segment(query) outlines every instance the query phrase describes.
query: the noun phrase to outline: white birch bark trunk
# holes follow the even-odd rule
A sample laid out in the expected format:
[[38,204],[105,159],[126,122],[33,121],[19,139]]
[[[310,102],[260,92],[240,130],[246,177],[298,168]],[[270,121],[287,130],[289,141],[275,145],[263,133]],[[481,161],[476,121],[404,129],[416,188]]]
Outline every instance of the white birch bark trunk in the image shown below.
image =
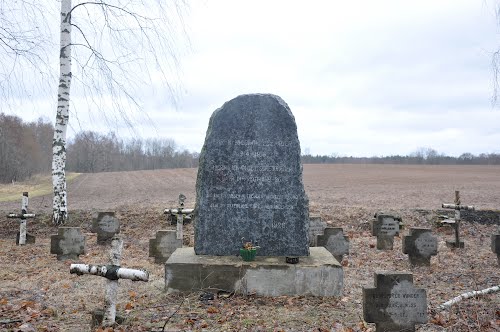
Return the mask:
[[183,238],[183,215],[182,213],[178,213],[177,216],[177,225],[176,238],[182,240]]
[[437,310],[444,310],[461,301],[472,297],[484,295],[497,292],[500,291],[500,285],[498,286],[491,287],[480,291],[473,291],[462,294],[448,301],[437,307]]
[[71,78],[71,18],[69,14],[71,10],[71,0],[61,0],[61,7],[60,51],[60,75],[58,91],[58,102],[54,132],[53,146],[52,177],[54,194],[53,203],[53,223],[56,225],[64,224],[67,218],[67,200],[65,170],[66,162],[66,134],[69,115],[69,106]]
[[[108,326],[112,326],[115,324],[116,314],[116,306],[118,290],[118,280],[107,280],[107,285],[105,293],[105,303],[103,319],[102,325],[105,327]],[[123,240],[117,237],[113,237],[111,244],[110,259],[110,264],[117,266],[120,266],[121,259],[123,246]]]
[[19,239],[19,245],[25,245],[26,243],[27,222],[25,218],[26,213],[27,215],[28,209],[28,202],[29,202],[28,198],[28,194],[27,192],[23,192],[22,200],[21,213],[22,214],[20,222]]

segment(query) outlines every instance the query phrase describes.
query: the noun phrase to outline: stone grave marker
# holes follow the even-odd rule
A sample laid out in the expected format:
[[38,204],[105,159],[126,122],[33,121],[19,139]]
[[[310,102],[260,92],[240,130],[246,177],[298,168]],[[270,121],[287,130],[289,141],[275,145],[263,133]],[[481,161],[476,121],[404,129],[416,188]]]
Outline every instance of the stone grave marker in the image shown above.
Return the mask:
[[7,215],[8,218],[16,218],[20,219],[20,227],[16,237],[16,244],[20,245],[24,245],[28,243],[32,244],[35,243],[35,236],[31,235],[27,233],[27,219],[35,218],[35,214],[28,213],[28,204],[29,200],[28,196],[28,192],[23,192],[22,196],[21,209],[21,214],[13,213]]
[[399,231],[400,221],[392,215],[387,214],[377,213],[375,218],[371,222],[371,227],[372,235],[377,237],[377,249],[382,250],[392,250],[393,248],[394,236],[399,235]]
[[308,219],[308,199],[305,192],[302,177],[302,166],[300,158],[300,147],[295,120],[287,104],[278,96],[267,94],[251,94],[239,96],[227,102],[213,113],[210,119],[203,148],[200,155],[196,187],[195,232],[195,254],[200,255],[238,255],[242,238],[260,246],[257,255],[264,256],[309,256]]
[[85,254],[85,236],[83,235],[80,227],[58,227],[58,235],[51,235],[51,245],[50,254],[56,254],[58,260],[77,260],[81,254]]
[[418,289],[413,286],[413,274],[397,273],[374,273],[375,288],[363,288],[363,311],[364,321],[376,324],[376,331],[392,332],[401,331],[415,331],[415,324],[423,324],[427,322],[427,304],[426,291],[423,289]]
[[470,210],[474,211],[476,207],[472,206],[461,205],[460,198],[460,192],[455,190],[455,199],[454,204],[450,204],[444,203],[442,205],[443,208],[455,210],[455,219],[447,222],[453,226],[455,230],[455,236],[454,240],[447,240],[446,243],[448,247],[455,248],[464,248],[464,242],[460,240],[460,233],[459,231],[461,218],[460,213],[461,210]]
[[114,236],[120,232],[120,222],[115,216],[115,212],[99,212],[95,218],[93,218],[91,231],[94,233],[97,233],[97,244],[104,244],[109,243]]
[[322,246],[326,248],[329,252],[333,254],[336,259],[341,262],[344,254],[349,254],[349,241],[348,237],[343,234],[343,228],[332,228],[328,227],[324,229],[324,234],[317,236],[317,246]]
[[118,279],[128,279],[134,281],[143,281],[147,282],[149,279],[149,273],[144,270],[138,270],[126,268],[122,268],[120,265],[122,255],[123,241],[120,237],[113,237],[111,241],[110,260],[110,264],[106,265],[70,264],[70,273],[80,275],[87,274],[101,276],[107,278],[107,282],[105,294],[105,303],[104,314],[100,311],[96,311],[93,315],[92,321],[101,324],[101,320],[103,326],[113,326],[117,320],[116,306],[118,291]]
[[500,264],[500,234],[493,234],[491,238],[491,249],[497,256],[499,266]]
[[311,214],[309,217],[309,241],[310,239],[309,245],[312,246],[317,246],[317,236],[325,234],[324,233],[324,231],[327,226],[327,223],[323,221],[322,220],[321,216],[318,214]]
[[176,236],[176,231],[170,230],[161,230],[156,233],[156,238],[149,240],[149,257],[155,257],[155,263],[160,264],[165,263],[173,252],[178,248],[182,248],[182,239],[178,239]]
[[404,254],[408,254],[411,265],[430,266],[431,256],[437,255],[438,243],[437,237],[432,235],[432,230],[427,228],[410,228],[409,235],[403,237],[403,242],[402,246]]

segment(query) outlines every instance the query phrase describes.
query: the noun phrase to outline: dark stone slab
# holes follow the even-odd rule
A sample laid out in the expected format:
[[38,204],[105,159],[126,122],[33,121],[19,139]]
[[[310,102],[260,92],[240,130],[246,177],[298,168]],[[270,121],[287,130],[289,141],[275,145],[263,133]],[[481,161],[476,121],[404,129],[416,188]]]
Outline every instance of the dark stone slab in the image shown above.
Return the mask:
[[82,233],[80,227],[58,227],[58,235],[51,235],[51,245],[50,254],[56,254],[58,260],[77,260],[81,254],[85,254],[85,237]]
[[415,331],[415,324],[423,324],[427,322],[427,304],[426,291],[422,289],[418,289],[413,286],[413,278],[412,274],[397,273],[374,273],[375,284],[375,288],[363,288],[363,311],[364,321],[376,324],[376,331],[396,332],[397,331]]
[[317,236],[317,245],[325,247],[329,252],[333,254],[336,259],[341,262],[344,254],[349,254],[349,241],[348,237],[343,234],[343,228],[325,228],[323,235]]
[[154,257],[157,264],[165,263],[173,252],[178,248],[182,248],[182,239],[177,239],[176,231],[170,230],[161,230],[156,233],[156,238],[149,240],[149,257]]
[[500,265],[500,234],[495,234],[491,236],[491,249],[497,256],[498,262]]
[[408,254],[411,265],[430,266],[431,256],[437,255],[438,243],[437,237],[432,235],[432,230],[427,228],[410,228],[410,234],[404,237],[402,246],[404,254]]
[[91,231],[94,233],[97,233],[97,243],[102,244],[111,243],[111,239],[117,234],[120,233],[120,222],[115,216],[115,212],[98,212],[97,217],[93,218]]
[[242,244],[242,238],[260,246],[257,255],[268,256],[309,256],[308,221],[308,200],[304,190],[300,157],[300,147],[294,118],[287,104],[279,97],[267,94],[241,95],[226,103],[212,114],[200,158],[196,187],[195,234],[195,252],[199,255],[237,255]]
[[381,213],[376,213],[375,218],[371,222],[371,227],[372,235],[377,237],[377,249],[382,250],[392,250],[393,246],[394,236],[399,235],[399,231],[400,221],[395,216]]

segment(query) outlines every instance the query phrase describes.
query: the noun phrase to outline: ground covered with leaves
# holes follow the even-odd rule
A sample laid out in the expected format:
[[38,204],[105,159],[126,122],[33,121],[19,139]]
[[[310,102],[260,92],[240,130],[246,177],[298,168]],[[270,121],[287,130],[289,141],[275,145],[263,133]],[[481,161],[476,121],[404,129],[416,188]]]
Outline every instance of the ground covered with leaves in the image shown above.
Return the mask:
[[[194,170],[164,172],[150,177],[153,181],[145,186],[148,190],[131,190],[127,187],[128,180],[119,180],[120,176],[140,179],[145,173],[124,174],[114,173],[101,182],[88,175],[77,183],[70,184],[69,198],[85,200],[86,184],[92,184],[88,199],[82,208],[70,210],[70,220],[67,226],[81,226],[86,237],[87,253],[75,261],[59,261],[50,252],[50,235],[57,233],[57,228],[51,225],[49,212],[45,205],[51,197],[39,197],[29,201],[38,218],[28,221],[28,233],[36,235],[36,243],[20,246],[14,244],[19,221],[4,217],[7,212],[17,212],[21,200],[0,205],[0,330],[5,331],[99,331],[106,330],[91,324],[91,312],[103,308],[106,279],[95,276],[77,276],[69,273],[70,263],[103,264],[108,262],[109,247],[96,244],[96,234],[89,232],[94,212],[110,209],[109,198],[95,199],[104,192],[110,193],[109,182],[120,183],[125,187],[115,188],[115,210],[121,222],[121,234],[124,239],[122,266],[147,269],[150,273],[150,282],[119,281],[118,311],[126,320],[109,331],[374,331],[376,327],[363,321],[362,306],[362,287],[374,288],[374,273],[388,271],[413,273],[415,287],[427,289],[429,323],[417,326],[418,331],[500,331],[500,292],[466,300],[445,311],[434,310],[442,303],[465,292],[500,285],[500,269],[496,255],[490,250],[490,238],[500,226],[497,211],[476,218],[468,215],[461,228],[465,249],[449,249],[444,241],[453,238],[453,230],[447,226],[439,227],[435,223],[437,216],[445,212],[438,209],[442,202],[453,202],[454,187],[461,190],[463,204],[484,205],[487,210],[499,205],[500,168],[467,168],[455,174],[455,168],[409,168],[358,167],[320,168],[309,168],[305,165],[305,184],[310,200],[310,213],[318,213],[330,226],[342,227],[350,240],[350,254],[344,257],[344,292],[340,298],[323,298],[303,296],[285,296],[273,298],[226,293],[208,294],[203,288],[184,295],[164,293],[164,267],[148,257],[149,240],[159,229],[174,229],[162,213],[164,207],[175,207],[176,197],[181,191],[188,196],[186,206],[194,206]],[[432,228],[439,240],[438,255],[433,257],[430,267],[412,267],[402,251],[402,237],[414,226]],[[405,228],[395,240],[393,251],[376,250],[376,238],[370,235],[369,223],[374,213],[381,210],[401,215]],[[157,181],[167,175],[171,176],[166,182],[173,189],[163,196],[154,192],[164,185]],[[185,230],[184,245],[193,245],[193,226],[188,224]],[[150,193],[153,198],[148,206],[146,197]],[[140,204],[131,204],[135,197]],[[411,182],[412,186],[405,186],[404,182]]]

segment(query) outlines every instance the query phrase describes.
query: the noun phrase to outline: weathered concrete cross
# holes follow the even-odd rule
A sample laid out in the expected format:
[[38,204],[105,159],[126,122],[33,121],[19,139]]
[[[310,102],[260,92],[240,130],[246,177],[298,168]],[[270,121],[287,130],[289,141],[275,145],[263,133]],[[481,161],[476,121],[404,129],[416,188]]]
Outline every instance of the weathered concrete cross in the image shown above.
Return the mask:
[[460,218],[460,210],[470,210],[474,211],[476,207],[472,206],[461,205],[460,198],[460,192],[455,190],[455,200],[454,204],[449,204],[443,203],[441,208],[451,209],[455,209],[455,217],[454,222],[447,221],[455,228],[455,241],[446,241],[449,246],[457,248],[464,248],[464,242],[460,240],[459,230]]
[[133,281],[148,281],[149,277],[149,273],[144,270],[139,270],[124,268],[120,267],[121,254],[123,246],[123,239],[114,236],[111,242],[110,261],[110,265],[71,264],[70,269],[70,273],[79,275],[88,274],[101,276],[108,279],[105,295],[105,309],[102,324],[104,326],[111,326],[115,324],[116,314],[116,307],[118,287],[118,279],[129,279]]
[[194,210],[195,209],[188,209],[184,208],[184,202],[186,198],[186,196],[180,193],[179,198],[179,207],[176,209],[165,209],[163,214],[167,214],[168,217],[172,216],[176,216],[177,224],[176,232],[177,239],[183,239],[183,227],[184,217],[192,214]]
[[[20,218],[20,230],[18,235],[18,239],[17,243],[20,245],[25,245],[27,240],[27,226],[26,219],[35,218],[35,214],[28,213],[28,192],[23,192],[21,210],[20,214],[13,213],[6,216],[9,218]],[[34,243],[34,237],[29,236],[32,240]]]
[[413,284],[413,274],[393,272],[391,273],[375,273],[374,278],[375,288],[363,288],[363,311],[364,321],[376,324],[376,331],[390,332],[411,331],[415,331],[415,324],[423,324],[427,322],[427,303],[426,290],[415,288]]

